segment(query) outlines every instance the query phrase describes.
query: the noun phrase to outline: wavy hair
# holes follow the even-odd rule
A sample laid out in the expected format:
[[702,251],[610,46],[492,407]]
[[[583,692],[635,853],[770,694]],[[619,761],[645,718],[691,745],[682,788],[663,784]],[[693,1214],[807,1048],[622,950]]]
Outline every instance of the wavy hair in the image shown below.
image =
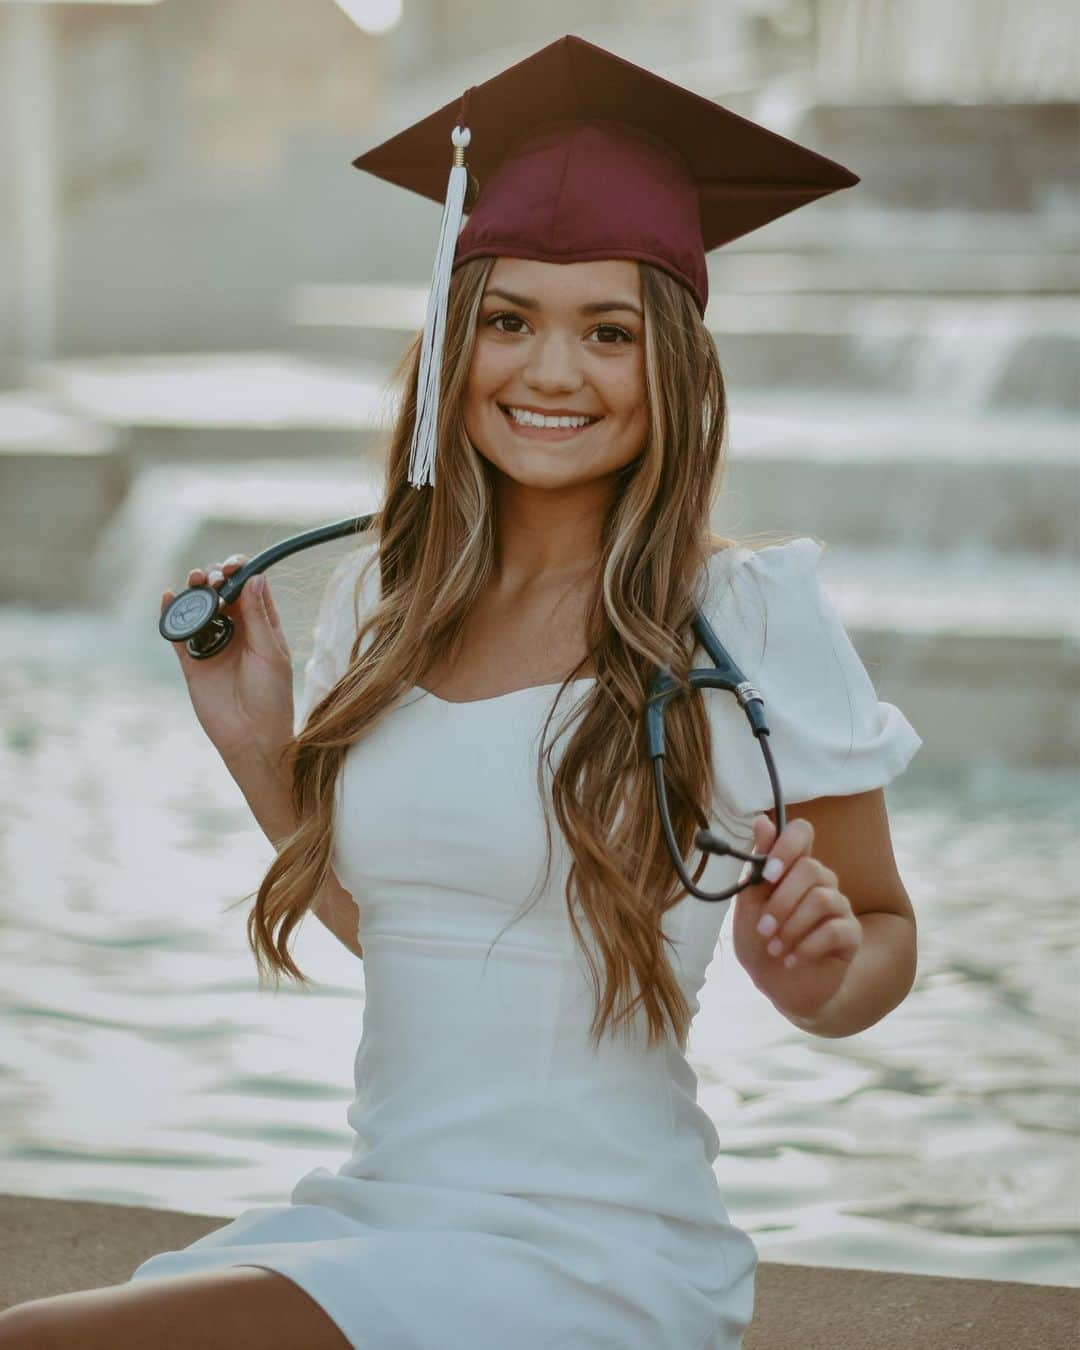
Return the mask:
[[[553,814],[572,858],[564,892],[569,920],[588,965],[595,997],[592,1042],[644,1015],[649,1047],[671,1035],[685,1047],[691,1016],[690,1006],[666,954],[662,916],[686,894],[670,864],[656,807],[642,714],[654,668],[665,664],[685,687],[695,648],[690,622],[703,601],[704,566],[714,550],[734,542],[712,536],[708,516],[722,477],[726,447],[726,397],[716,346],[687,288],[657,267],[639,261],[644,313],[648,432],[639,454],[615,477],[603,527],[599,566],[586,613],[586,655],[561,686],[546,720],[537,769],[548,841],[545,883],[551,872]],[[434,488],[418,491],[407,482],[422,333],[413,339],[394,375],[403,389],[389,444],[377,553],[382,597],[360,620],[345,674],[314,706],[304,727],[287,745],[297,827],[282,843],[260,886],[246,928],[259,969],[308,982],[288,952],[288,938],[330,876],[334,787],[345,754],[431,666],[454,654],[470,610],[491,575],[496,535],[492,469],[465,433],[464,404],[481,298],[495,258],[467,261],[453,273],[447,316],[438,431],[438,476]],[[712,800],[711,735],[702,698],[673,699],[666,720],[666,767],[674,833],[687,857],[697,827],[709,824],[700,804]],[[589,662],[596,677],[589,694],[551,731],[563,693]],[[545,767],[550,773],[550,814],[545,794]]]

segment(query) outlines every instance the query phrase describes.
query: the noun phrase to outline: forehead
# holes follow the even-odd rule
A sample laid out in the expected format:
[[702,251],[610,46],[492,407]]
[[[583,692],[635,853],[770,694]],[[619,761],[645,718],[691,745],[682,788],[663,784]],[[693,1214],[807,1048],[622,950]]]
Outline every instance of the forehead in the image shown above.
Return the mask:
[[545,308],[574,307],[596,300],[628,299],[640,304],[641,300],[639,269],[635,259],[606,259],[562,264],[499,256],[488,276],[486,289],[497,287],[537,301]]

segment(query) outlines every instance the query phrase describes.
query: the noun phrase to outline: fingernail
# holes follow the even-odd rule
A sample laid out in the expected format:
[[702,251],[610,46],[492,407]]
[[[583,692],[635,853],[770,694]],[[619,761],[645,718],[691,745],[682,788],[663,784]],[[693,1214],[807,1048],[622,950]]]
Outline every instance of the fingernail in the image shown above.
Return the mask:
[[797,957],[793,953],[789,953],[784,959],[783,963],[785,967],[790,968],[796,964]]
[[219,569],[215,569],[208,574],[208,580],[210,584],[214,584],[217,581],[224,581],[224,574]]
[[766,913],[760,919],[757,925],[757,931],[764,937],[769,937],[778,929],[778,920],[771,914]]
[[783,942],[777,937],[768,943],[767,950],[770,955],[778,956],[783,949]]
[[783,873],[784,869],[784,865],[782,860],[776,857],[771,857],[765,864],[763,870],[763,876],[765,880],[771,883],[775,882]]

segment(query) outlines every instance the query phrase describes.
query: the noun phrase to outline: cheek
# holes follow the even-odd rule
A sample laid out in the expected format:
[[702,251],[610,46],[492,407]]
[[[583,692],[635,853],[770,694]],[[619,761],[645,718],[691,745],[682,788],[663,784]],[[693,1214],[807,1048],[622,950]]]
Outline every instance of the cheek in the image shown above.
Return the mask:
[[506,348],[484,341],[481,335],[477,340],[470,363],[468,386],[468,397],[478,400],[489,397],[503,385],[515,368],[512,353]]
[[638,430],[648,423],[647,392],[643,381],[630,374],[609,391],[610,405],[624,425]]

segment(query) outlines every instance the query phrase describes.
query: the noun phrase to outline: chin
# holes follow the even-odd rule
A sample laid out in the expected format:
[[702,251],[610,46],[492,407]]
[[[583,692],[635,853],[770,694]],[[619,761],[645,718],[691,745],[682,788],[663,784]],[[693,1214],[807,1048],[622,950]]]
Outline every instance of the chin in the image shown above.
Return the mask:
[[491,460],[492,465],[506,478],[524,487],[550,490],[574,486],[580,479],[565,466],[556,464],[520,463],[521,462]]

